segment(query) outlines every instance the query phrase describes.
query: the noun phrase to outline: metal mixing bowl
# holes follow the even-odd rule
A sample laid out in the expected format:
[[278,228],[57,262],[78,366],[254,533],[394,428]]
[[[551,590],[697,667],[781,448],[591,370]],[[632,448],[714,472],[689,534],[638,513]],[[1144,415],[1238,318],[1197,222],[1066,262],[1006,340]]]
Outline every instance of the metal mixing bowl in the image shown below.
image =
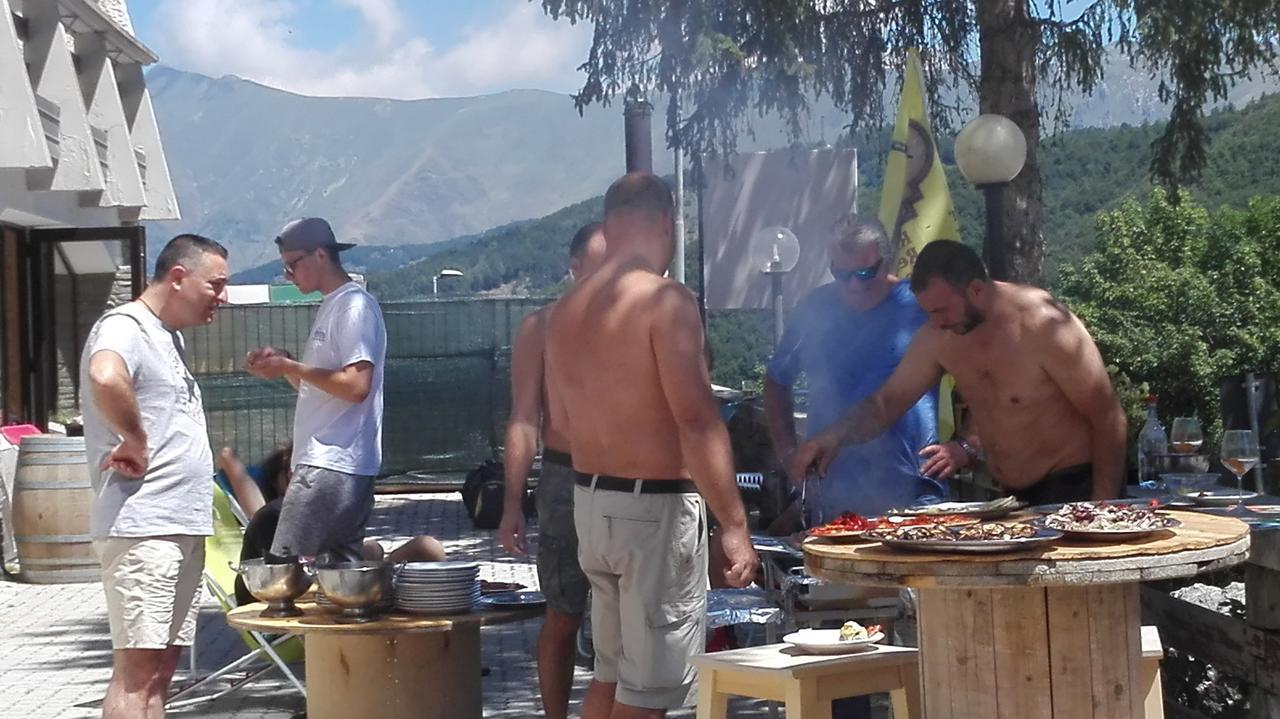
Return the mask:
[[312,584],[312,578],[304,572],[302,565],[297,562],[267,564],[263,558],[242,561],[238,567],[232,567],[244,580],[247,589],[255,598],[268,603],[267,609],[263,610],[261,617],[283,617],[298,616],[302,614],[293,601],[306,592]]
[[376,617],[376,608],[385,596],[389,598],[394,566],[380,562],[349,562],[318,567],[314,570],[321,590],[329,601],[344,610],[338,621],[351,622],[370,621]]

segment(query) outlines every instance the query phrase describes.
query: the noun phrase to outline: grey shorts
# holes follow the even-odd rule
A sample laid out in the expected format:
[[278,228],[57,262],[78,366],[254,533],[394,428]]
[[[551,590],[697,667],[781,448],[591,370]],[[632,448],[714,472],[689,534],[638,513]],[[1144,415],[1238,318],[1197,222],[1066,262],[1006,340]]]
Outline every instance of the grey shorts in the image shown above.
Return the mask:
[[544,460],[541,474],[535,494],[538,522],[538,546],[536,559],[540,587],[549,609],[562,614],[580,615],[586,612],[589,583],[579,563],[578,554],[578,537],[574,522],[573,504],[574,498],[573,469]]
[[284,556],[321,556],[321,561],[344,562],[361,560],[361,549],[374,502],[373,477],[349,474],[309,465],[300,465],[295,468],[283,502],[279,521],[271,548],[272,554]]
[[671,709],[687,704],[695,690],[697,672],[688,660],[705,649],[707,566],[706,516],[702,496],[693,493],[639,494],[575,486],[575,520],[580,540],[580,560],[591,586],[591,617],[596,681],[617,684],[616,700],[629,706],[653,709]]

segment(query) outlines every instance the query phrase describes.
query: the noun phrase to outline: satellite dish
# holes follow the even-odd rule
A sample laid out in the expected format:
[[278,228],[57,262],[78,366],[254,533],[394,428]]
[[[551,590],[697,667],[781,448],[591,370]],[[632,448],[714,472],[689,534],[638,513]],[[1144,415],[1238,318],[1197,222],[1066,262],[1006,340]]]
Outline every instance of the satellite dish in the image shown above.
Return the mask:
[[762,271],[770,270],[788,272],[794,269],[800,256],[800,246],[797,238],[787,227],[771,226],[760,230],[753,235],[750,242],[750,256],[752,263]]

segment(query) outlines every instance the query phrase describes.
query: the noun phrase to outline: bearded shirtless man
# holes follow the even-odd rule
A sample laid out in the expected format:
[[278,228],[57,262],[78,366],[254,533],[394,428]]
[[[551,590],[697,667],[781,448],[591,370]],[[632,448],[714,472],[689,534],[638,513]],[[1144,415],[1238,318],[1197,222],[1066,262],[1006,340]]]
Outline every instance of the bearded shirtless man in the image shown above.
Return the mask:
[[551,314],[547,337],[547,382],[557,390],[549,397],[555,425],[567,431],[575,473],[574,512],[581,564],[590,581],[595,674],[583,704],[583,719],[659,717],[687,702],[697,677],[687,658],[705,648],[707,545],[704,499],[720,523],[727,560],[726,583],[738,587],[749,584],[758,565],[735,481],[728,435],[713,397],[704,355],[704,340],[696,298],[684,287],[662,276],[674,255],[672,196],[663,181],[648,173],[630,173],[612,184],[605,197],[606,256],[602,267],[564,293]]
[[988,468],[1001,487],[1034,504],[1117,497],[1121,488],[1125,462],[1126,420],[1106,372],[1099,351],[1082,323],[1063,305],[1042,289],[990,280],[978,254],[958,242],[942,240],[928,244],[916,260],[910,287],[930,320],[920,329],[898,368],[878,391],[849,411],[841,421],[795,451],[789,470],[803,474],[814,466],[822,474],[842,444],[859,443],[882,432],[946,373],[952,374],[971,409]]

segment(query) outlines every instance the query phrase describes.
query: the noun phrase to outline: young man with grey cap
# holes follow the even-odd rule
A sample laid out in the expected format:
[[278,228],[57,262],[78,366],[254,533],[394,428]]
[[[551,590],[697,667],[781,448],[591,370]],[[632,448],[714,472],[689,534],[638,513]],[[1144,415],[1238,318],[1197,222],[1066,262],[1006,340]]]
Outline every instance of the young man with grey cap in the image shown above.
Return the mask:
[[354,245],[337,242],[329,223],[319,218],[303,218],[287,223],[276,239],[286,276],[304,293],[319,291],[324,296],[300,360],[281,349],[268,346],[248,353],[245,367],[253,375],[267,379],[286,378],[298,392],[293,435],[292,480],[286,493],[272,548],[273,555],[311,557],[325,554],[331,561],[359,561],[366,524],[373,506],[373,480],[380,470],[386,330],[377,300],[351,279],[341,265],[338,253]]

